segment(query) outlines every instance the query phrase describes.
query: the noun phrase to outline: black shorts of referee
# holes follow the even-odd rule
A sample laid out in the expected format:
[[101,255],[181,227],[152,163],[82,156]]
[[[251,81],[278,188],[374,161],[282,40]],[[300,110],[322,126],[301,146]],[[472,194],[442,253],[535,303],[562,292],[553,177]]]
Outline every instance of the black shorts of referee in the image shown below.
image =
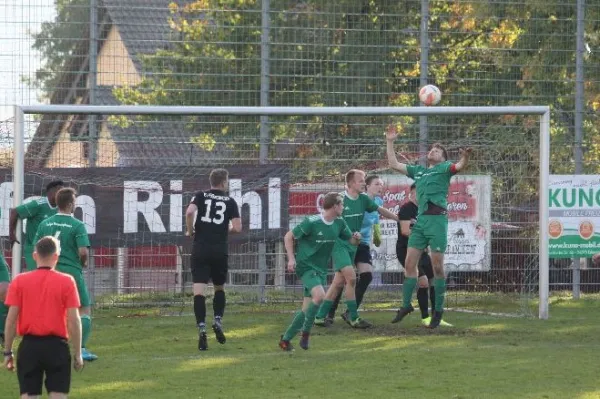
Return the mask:
[[47,392],[66,393],[70,392],[71,376],[71,356],[68,343],[66,339],[56,336],[39,336],[25,335],[17,351],[17,375],[21,392],[29,394],[30,396],[41,395],[45,376],[45,385]]

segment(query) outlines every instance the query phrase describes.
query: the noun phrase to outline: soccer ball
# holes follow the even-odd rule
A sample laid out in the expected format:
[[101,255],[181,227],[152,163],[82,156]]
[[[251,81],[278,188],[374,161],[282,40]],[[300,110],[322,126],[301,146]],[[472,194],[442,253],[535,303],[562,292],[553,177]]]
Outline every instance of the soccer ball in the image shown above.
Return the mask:
[[439,103],[441,99],[441,92],[437,86],[431,85],[426,85],[421,88],[419,92],[419,99],[424,105],[429,106],[435,105]]

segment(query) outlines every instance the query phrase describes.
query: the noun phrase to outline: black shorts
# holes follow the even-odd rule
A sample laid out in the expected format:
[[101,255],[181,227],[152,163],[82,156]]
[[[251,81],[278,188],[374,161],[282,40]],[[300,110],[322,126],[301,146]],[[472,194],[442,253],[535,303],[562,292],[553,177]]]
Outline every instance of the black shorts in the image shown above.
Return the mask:
[[205,248],[198,248],[198,246],[194,245],[191,256],[191,268],[193,283],[202,283],[207,284],[210,280],[215,285],[224,285],[227,279],[228,265],[228,257],[227,253],[210,251]]
[[70,389],[71,377],[71,357],[68,344],[65,339],[55,336],[47,336],[43,337],[31,336],[24,336],[17,353],[17,373],[21,395],[26,394],[33,396],[42,394],[44,375],[46,376],[45,385],[47,392],[52,392],[68,394]]
[[[419,277],[425,276],[429,279],[432,279],[434,277],[433,268],[430,256],[428,252],[423,252],[419,261],[418,268],[419,273]],[[396,247],[397,258],[404,267],[407,253],[407,247]]]
[[372,258],[371,253],[370,246],[361,243],[360,245],[359,243],[355,256],[354,263],[356,264],[361,263],[365,263],[371,265],[372,265]]

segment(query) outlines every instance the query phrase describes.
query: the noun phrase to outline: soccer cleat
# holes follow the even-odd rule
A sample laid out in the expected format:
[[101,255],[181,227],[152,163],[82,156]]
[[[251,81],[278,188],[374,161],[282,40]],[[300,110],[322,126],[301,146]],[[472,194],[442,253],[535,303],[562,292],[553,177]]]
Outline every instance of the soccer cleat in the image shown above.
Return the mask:
[[332,326],[334,321],[330,317],[326,317],[324,318],[315,318],[314,324],[315,326],[324,327],[330,327]]
[[208,349],[207,340],[207,336],[205,331],[200,331],[199,336],[198,349],[201,351],[205,351]]
[[428,326],[429,326],[431,319],[431,317],[426,317],[421,320],[423,325]]
[[82,348],[82,359],[85,361],[94,361],[98,359],[98,356],[90,352],[85,348]]
[[215,334],[216,340],[221,344],[225,344],[226,342],[226,338],[222,329],[222,327],[220,323],[215,323],[211,326]]
[[440,326],[445,327],[454,327],[453,325],[443,320],[440,321]]
[[349,322],[350,326],[357,329],[366,329],[372,327],[372,324],[369,322],[359,317],[359,318]]
[[437,328],[440,324],[442,320],[442,318],[443,312],[440,312],[436,311],[433,315],[431,319],[430,323],[428,327],[432,329]]
[[395,317],[392,321],[391,323],[396,323],[400,322],[403,318],[414,311],[414,307],[411,305],[407,308],[400,308],[397,312],[397,313]]
[[302,332],[299,345],[302,349],[307,350],[309,349],[309,341],[310,333],[308,332]]
[[350,319],[348,310],[347,310],[343,313],[342,313],[341,317],[346,323],[350,323]]
[[283,340],[283,335],[282,335],[279,342],[279,346],[283,351],[290,352],[294,351],[294,349],[290,341],[288,340]]

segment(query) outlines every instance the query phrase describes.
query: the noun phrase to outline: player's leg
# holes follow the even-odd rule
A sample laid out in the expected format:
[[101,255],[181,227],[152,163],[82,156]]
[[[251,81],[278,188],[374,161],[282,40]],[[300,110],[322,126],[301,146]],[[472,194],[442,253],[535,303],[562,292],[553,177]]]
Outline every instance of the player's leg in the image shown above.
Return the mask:
[[10,275],[7,264],[3,256],[0,253],[0,346],[4,347],[4,335],[5,323],[8,312],[8,307],[4,303],[8,288],[10,280]]
[[426,238],[423,233],[425,221],[420,217],[413,227],[409,239],[405,262],[404,266],[405,270],[405,277],[402,290],[403,300],[402,306],[398,311],[392,323],[400,322],[405,316],[411,313],[414,309],[412,305],[412,295],[418,283],[418,265],[422,252],[426,248],[428,243]]
[[333,280],[329,287],[327,291],[324,299],[317,313],[315,320],[315,325],[320,326],[328,326],[325,319],[326,316],[329,312],[335,299],[338,295],[343,289],[345,284],[345,280],[343,276],[340,272],[335,272]]
[[[327,316],[325,318],[325,324],[328,326],[334,323],[335,315],[343,294],[343,287],[338,293],[334,300],[330,309]],[[345,318],[345,313],[341,315],[345,321],[344,316]]]
[[[312,288],[310,292],[311,296],[310,301],[305,301],[303,305],[303,311],[305,314],[305,321],[302,328],[301,333],[300,347],[306,351],[309,347],[309,339],[311,330],[318,310],[325,297],[324,282],[322,284]],[[322,281],[325,280],[325,276],[322,276]]]
[[44,372],[41,366],[40,359],[40,354],[43,350],[45,342],[36,341],[36,337],[23,337],[17,351],[16,364],[16,370],[19,383],[21,398],[39,397],[42,393]]
[[372,324],[365,320],[359,317],[358,308],[355,295],[356,289],[356,274],[354,269],[351,265],[340,270],[340,272],[344,278],[345,284],[345,294],[348,316],[346,320],[349,325],[354,328],[365,329],[373,326]]
[[206,326],[206,300],[205,296],[206,288],[210,279],[210,270],[205,258],[198,248],[194,245],[191,256],[191,268],[193,285],[194,305],[194,312],[196,320],[196,324],[199,330],[199,334],[198,349],[203,351],[208,349],[207,343]]
[[429,282],[425,274],[419,266],[419,272],[417,294],[417,299],[420,311],[421,311],[421,318],[428,326],[429,322]]
[[361,244],[358,249],[355,259],[359,275],[358,276],[355,293],[357,306],[360,307],[365,294],[373,278],[372,258],[369,245]]
[[226,304],[226,298],[224,288],[227,278],[228,265],[227,262],[227,255],[225,254],[213,260],[211,271],[211,277],[214,287],[213,310],[214,321],[212,327],[214,333],[217,340],[220,344],[225,344],[226,340],[222,326],[222,321]]
[[443,216],[432,216],[432,220],[428,234],[431,237],[430,242],[431,254],[430,254],[434,275],[434,281],[433,286],[435,290],[435,310],[429,325],[430,328],[435,328],[440,325],[442,321],[446,288],[446,284],[444,268],[444,255],[447,245],[447,231],[448,225],[447,218]]
[[70,390],[71,376],[71,358],[69,348],[66,341],[57,338],[55,339],[49,339],[44,349],[44,353],[42,359],[46,377],[45,386],[49,394],[49,398],[61,399],[66,398]]
[[66,266],[58,265],[56,270],[71,275],[74,279],[76,284],[80,300],[81,307],[79,309],[82,327],[82,358],[86,361],[94,361],[99,357],[87,350],[87,345],[92,331],[91,302],[86,283],[84,278],[82,269]]
[[[302,308],[301,310],[295,313],[292,321],[280,339],[279,346],[283,351],[292,351],[293,347],[291,341],[303,327],[306,323],[307,316],[306,311],[308,311],[312,302],[311,291],[316,287],[322,284],[322,278],[319,272],[315,270],[308,270],[301,275],[300,278],[303,284],[304,298]],[[310,310],[314,311],[314,308]]]

